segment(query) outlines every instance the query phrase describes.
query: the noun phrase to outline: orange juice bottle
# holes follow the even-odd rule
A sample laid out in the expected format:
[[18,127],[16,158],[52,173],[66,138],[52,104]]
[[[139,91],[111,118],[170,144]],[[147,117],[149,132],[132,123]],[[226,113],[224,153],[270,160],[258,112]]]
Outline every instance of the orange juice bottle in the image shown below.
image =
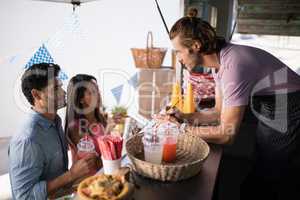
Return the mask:
[[187,88],[186,94],[184,100],[183,109],[183,113],[187,113],[186,114],[195,112],[195,103],[193,93],[193,88],[191,83],[188,83]]
[[181,91],[181,87],[179,83],[178,82],[174,83],[174,84],[172,88],[171,103],[172,108],[173,106],[175,107],[179,110],[182,111],[183,105],[183,103]]

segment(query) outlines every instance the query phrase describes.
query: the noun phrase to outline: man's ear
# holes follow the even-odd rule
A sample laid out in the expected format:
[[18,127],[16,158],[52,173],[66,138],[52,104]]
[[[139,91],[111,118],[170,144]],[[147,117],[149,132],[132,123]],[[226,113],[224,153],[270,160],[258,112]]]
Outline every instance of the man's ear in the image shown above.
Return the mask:
[[40,100],[41,98],[40,91],[36,90],[37,89],[33,89],[31,90],[31,94],[33,98],[33,99]]
[[194,41],[193,46],[192,44],[192,48],[195,52],[199,52],[201,48],[202,45],[201,44],[199,41]]

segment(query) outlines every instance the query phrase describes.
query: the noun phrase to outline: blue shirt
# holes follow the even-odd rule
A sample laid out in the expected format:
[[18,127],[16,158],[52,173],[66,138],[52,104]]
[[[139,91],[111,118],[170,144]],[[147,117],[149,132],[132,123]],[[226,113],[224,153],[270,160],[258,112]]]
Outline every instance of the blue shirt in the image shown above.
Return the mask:
[[24,199],[33,199],[40,200],[47,199],[47,181],[51,180],[61,175],[67,171],[68,166],[67,145],[64,133],[61,124],[61,120],[59,116],[53,121],[47,119],[37,112],[32,112],[28,117],[19,133],[14,135],[10,143],[9,150],[9,172],[12,190],[13,199],[21,200]]

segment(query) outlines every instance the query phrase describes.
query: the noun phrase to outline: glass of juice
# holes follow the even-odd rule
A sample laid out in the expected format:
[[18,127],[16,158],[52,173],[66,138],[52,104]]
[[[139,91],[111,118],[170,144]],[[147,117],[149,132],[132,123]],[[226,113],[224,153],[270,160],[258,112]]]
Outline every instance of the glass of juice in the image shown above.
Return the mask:
[[[95,147],[95,146],[92,139],[88,138],[89,137],[85,137],[81,139],[77,145],[77,150],[78,148],[77,155],[77,156],[79,160],[82,159],[87,156],[91,154],[96,154]],[[97,171],[97,169],[96,168],[91,170],[91,175],[94,175]]]
[[144,132],[144,136],[142,139],[143,144],[144,148],[144,153],[145,161],[157,164],[161,164],[162,159],[163,147],[163,142],[164,142],[162,137],[153,132],[148,130],[149,131]]
[[172,162],[176,160],[176,156],[177,138],[179,133],[179,129],[176,124],[168,122],[167,123],[161,124],[158,129],[158,133],[161,135],[164,135],[163,152],[163,161],[168,162]]

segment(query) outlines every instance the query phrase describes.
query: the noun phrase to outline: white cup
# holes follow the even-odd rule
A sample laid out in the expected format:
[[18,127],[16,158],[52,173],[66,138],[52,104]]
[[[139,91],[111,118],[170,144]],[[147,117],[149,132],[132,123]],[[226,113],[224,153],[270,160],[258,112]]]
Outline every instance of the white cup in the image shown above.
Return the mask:
[[109,175],[111,175],[115,173],[115,171],[117,171],[121,166],[121,158],[116,160],[106,160],[102,158],[103,166],[104,174]]

